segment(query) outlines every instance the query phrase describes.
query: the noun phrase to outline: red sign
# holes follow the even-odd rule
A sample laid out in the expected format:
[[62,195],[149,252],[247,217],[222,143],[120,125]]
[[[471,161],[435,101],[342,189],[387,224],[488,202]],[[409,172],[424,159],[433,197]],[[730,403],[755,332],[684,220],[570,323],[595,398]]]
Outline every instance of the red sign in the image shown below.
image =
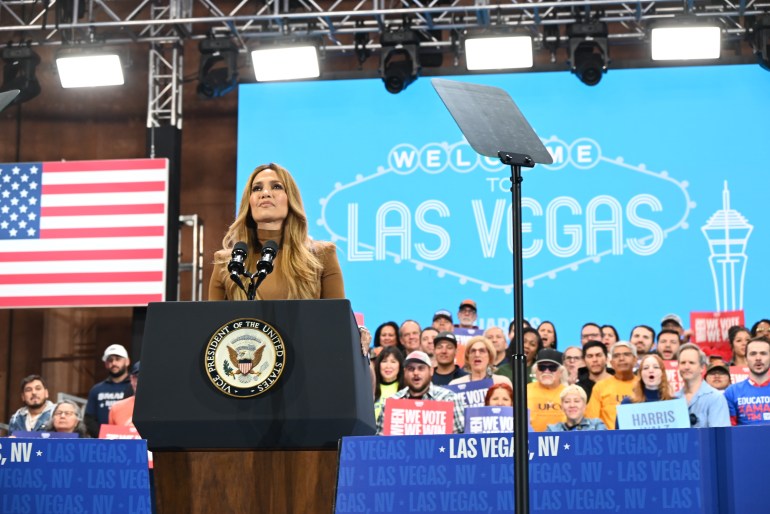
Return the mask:
[[728,362],[732,357],[732,352],[729,343],[728,330],[734,326],[744,326],[744,313],[741,309],[737,311],[711,312],[691,312],[690,316],[692,332],[691,342],[698,344],[707,355],[718,355]]
[[683,382],[680,375],[678,370],[679,368],[678,361],[664,361],[665,368],[668,380],[674,394],[683,388]]
[[731,383],[734,384],[745,380],[749,378],[749,368],[744,366],[731,366],[730,371]]
[[434,434],[452,434],[454,422],[453,402],[449,401],[417,400],[388,398],[385,402],[385,415],[383,429],[383,435],[411,435]]

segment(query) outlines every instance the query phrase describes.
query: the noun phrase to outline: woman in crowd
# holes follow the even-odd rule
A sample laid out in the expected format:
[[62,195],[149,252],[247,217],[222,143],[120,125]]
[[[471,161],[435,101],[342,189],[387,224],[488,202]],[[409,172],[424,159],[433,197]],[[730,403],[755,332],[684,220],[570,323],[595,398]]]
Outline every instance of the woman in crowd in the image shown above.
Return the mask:
[[513,390],[511,386],[506,383],[498,383],[489,388],[485,397],[485,406],[506,406],[513,407]]
[[637,373],[639,380],[634,387],[631,397],[625,399],[620,403],[638,403],[673,399],[673,395],[671,386],[668,380],[664,362],[660,356],[656,354],[648,354],[640,361]]
[[607,347],[608,351],[619,339],[619,336],[617,331],[614,326],[610,325],[601,325],[602,343]]
[[475,336],[466,342],[465,355],[465,369],[470,372],[468,375],[452,380],[449,385],[464,383],[491,378],[495,384],[500,383],[505,383],[511,386],[511,381],[506,377],[494,373],[496,369],[492,364],[496,359],[496,351],[490,340],[483,336]]
[[751,329],[751,333],[752,337],[770,337],[770,320],[766,319],[761,319],[753,325]]
[[556,349],[558,342],[557,335],[555,327],[553,323],[549,321],[542,321],[539,326],[537,330],[541,337],[543,346],[546,348],[551,348]]
[[547,426],[546,431],[551,432],[598,430],[606,430],[606,427],[601,419],[595,418],[585,418],[585,413],[587,402],[587,396],[584,390],[578,386],[573,384],[564,388],[560,394],[561,409],[566,419],[564,422],[551,424]]
[[246,295],[231,277],[228,267],[235,243],[242,242],[248,246],[248,255],[244,263],[244,270],[254,272],[263,247],[268,240],[278,244],[279,250],[274,260],[274,268],[257,290],[257,298],[272,300],[296,299],[344,298],[345,294],[341,271],[334,243],[311,240],[308,234],[307,219],[298,187],[289,172],[277,164],[272,163],[257,167],[246,182],[237,217],[223,238],[223,248],[215,254],[215,266],[209,286],[209,300],[234,300],[245,299]]
[[50,419],[43,428],[43,431],[49,432],[68,433],[77,433],[80,438],[88,438],[86,427],[83,421],[80,407],[74,402],[70,400],[63,400],[57,403],[53,411]]
[[732,352],[732,359],[729,366],[748,366],[748,362],[746,358],[746,349],[748,343],[752,337],[751,332],[746,327],[738,326],[734,326],[729,329],[728,336]]
[[402,352],[394,346],[390,345],[382,347],[380,352],[374,363],[375,383],[374,399],[375,405],[375,419],[378,419],[380,412],[384,405],[385,400],[393,395],[405,386],[404,379],[404,356]]
[[391,346],[400,348],[399,349],[403,352],[398,339],[398,335],[399,325],[394,321],[389,321],[380,325],[375,332],[372,352],[372,356],[374,357],[378,356],[383,348]]

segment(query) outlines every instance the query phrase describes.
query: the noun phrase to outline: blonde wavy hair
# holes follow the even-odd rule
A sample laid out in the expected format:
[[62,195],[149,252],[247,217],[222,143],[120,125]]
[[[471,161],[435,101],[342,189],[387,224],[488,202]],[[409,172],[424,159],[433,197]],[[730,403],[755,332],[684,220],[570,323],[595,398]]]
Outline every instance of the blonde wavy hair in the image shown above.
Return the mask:
[[[284,185],[288,200],[288,214],[282,225],[282,241],[280,247],[280,260],[276,260],[276,268],[287,282],[289,299],[310,299],[319,297],[320,282],[319,278],[322,271],[322,265],[315,253],[313,243],[308,234],[307,218],[299,190],[294,179],[286,169],[275,163],[270,163],[257,167],[250,175],[243,191],[239,210],[234,222],[230,226],[223,239],[223,249],[216,258],[217,263],[228,263],[233,246],[240,240],[248,244],[249,252],[245,269],[254,270],[262,248],[257,235],[257,224],[251,215],[250,200],[252,184],[258,174],[266,170],[273,170]],[[240,289],[236,289],[237,299],[245,299],[246,295]]]
[[497,352],[492,342],[486,336],[475,336],[466,341],[465,352],[465,364],[464,368],[468,371],[470,371],[470,354],[472,346],[478,342],[482,342],[486,348],[489,356],[488,375],[492,374],[498,369],[494,364],[497,354]]

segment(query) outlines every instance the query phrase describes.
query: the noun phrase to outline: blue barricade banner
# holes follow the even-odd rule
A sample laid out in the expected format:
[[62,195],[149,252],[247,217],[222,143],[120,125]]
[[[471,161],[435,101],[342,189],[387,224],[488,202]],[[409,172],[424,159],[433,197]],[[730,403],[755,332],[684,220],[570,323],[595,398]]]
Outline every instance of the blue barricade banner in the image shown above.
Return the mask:
[[151,514],[146,440],[142,440],[52,439],[31,439],[5,438],[0,440],[0,511],[4,514]]
[[493,379],[489,378],[481,380],[473,381],[459,384],[442,386],[454,392],[461,397],[466,408],[471,407],[477,407],[484,406],[486,393],[490,387],[494,384]]
[[[690,311],[745,310],[747,322],[766,316],[763,262],[770,262],[770,219],[765,210],[765,193],[770,187],[770,164],[764,151],[770,108],[770,74],[754,64],[741,66],[700,66],[612,70],[598,87],[587,87],[568,72],[497,74],[453,77],[460,81],[500,87],[509,93],[553,156],[554,164],[522,171],[524,316],[536,325],[547,318],[556,324],[561,349],[579,341],[580,327],[587,321],[615,324],[624,340],[639,323],[657,326],[664,315],[673,312],[685,319]],[[428,326],[436,309],[445,308],[456,315],[461,299],[472,298],[478,303],[479,327],[506,326],[513,316],[510,170],[495,159],[478,156],[469,145],[425,76],[398,95],[389,94],[378,79],[240,85],[236,207],[247,178],[257,165],[275,161],[291,171],[301,190],[312,237],[336,242],[348,297],[372,329],[384,321],[412,319]],[[662,295],[658,283],[665,277],[676,277],[677,295]]]
[[[715,473],[713,431],[683,429],[676,430],[577,432],[567,432],[556,435],[531,434],[529,440],[530,509],[532,513],[648,513],[652,512],[701,513],[716,513],[717,494],[713,484]],[[463,435],[407,437],[369,437],[343,438],[341,446],[335,512],[454,513],[512,513],[514,508],[513,491],[513,440],[511,435]]]
[[687,405],[685,399],[673,399],[673,400],[637,403],[618,405],[617,411],[618,428],[625,430],[636,430],[670,428],[691,428],[690,419]]

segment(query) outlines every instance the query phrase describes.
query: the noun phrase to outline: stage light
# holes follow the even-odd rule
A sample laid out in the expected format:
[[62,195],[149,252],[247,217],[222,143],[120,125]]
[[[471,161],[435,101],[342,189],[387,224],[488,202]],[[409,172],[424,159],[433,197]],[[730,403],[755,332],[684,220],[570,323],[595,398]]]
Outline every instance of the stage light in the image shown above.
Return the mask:
[[753,28],[753,47],[755,55],[760,66],[766,70],[770,71],[770,16],[764,16],[757,20]]
[[607,23],[596,21],[578,22],[567,26],[567,34],[569,38],[569,61],[572,71],[584,84],[592,86],[598,84],[606,71],[609,60],[608,41],[608,30]]
[[719,59],[721,51],[721,32],[719,27],[713,24],[705,24],[687,16],[687,19],[681,18],[672,22],[663,22],[653,25],[650,32],[651,42],[651,54],[652,60],[688,60]]
[[3,82],[0,91],[20,90],[19,95],[13,100],[12,104],[21,104],[34,98],[40,94],[41,88],[35,74],[37,65],[41,62],[39,57],[30,47],[7,47],[2,50],[1,56],[4,62],[3,73]]
[[200,41],[199,48],[201,56],[198,71],[198,85],[196,91],[201,98],[216,98],[221,97],[235,89],[238,83],[238,71],[237,66],[238,48],[229,38],[208,38]]
[[466,66],[469,71],[486,70],[498,70],[528,68],[533,67],[533,53],[532,38],[528,35],[496,32],[487,34],[470,35],[466,36],[464,43],[465,48]]
[[256,80],[260,82],[294,80],[316,78],[320,76],[320,70],[317,47],[313,44],[301,43],[290,43],[290,44],[259,48],[251,52],[253,65]]
[[125,84],[120,56],[115,52],[92,48],[78,48],[74,47],[57,52],[56,64],[62,88],[97,87],[119,85]]
[[381,77],[388,92],[396,94],[407,88],[418,76],[421,69],[419,57],[419,36],[416,31],[405,28],[396,28],[387,30],[381,34],[380,40],[382,48],[379,71]]

